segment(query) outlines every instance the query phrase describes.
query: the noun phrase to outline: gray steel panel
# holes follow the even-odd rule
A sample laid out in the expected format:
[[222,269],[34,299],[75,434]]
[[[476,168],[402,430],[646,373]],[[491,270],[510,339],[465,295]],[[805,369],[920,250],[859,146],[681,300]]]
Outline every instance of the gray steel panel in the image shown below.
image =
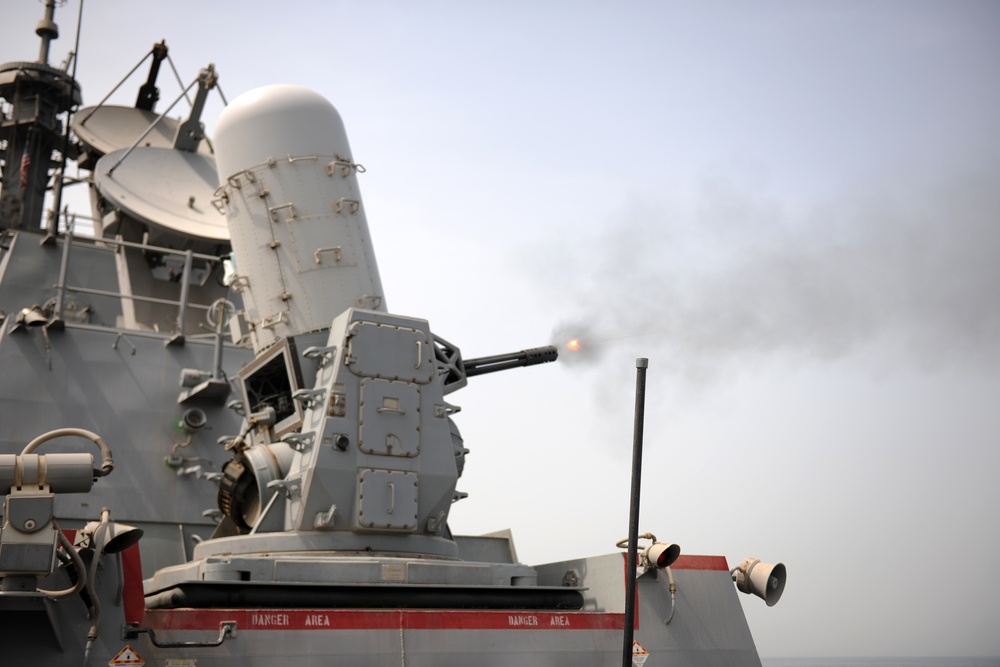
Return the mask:
[[393,379],[426,384],[435,376],[434,351],[428,336],[424,332],[404,326],[367,322],[355,322],[350,326],[348,351],[351,361],[349,367],[356,375],[364,377]]
[[[27,232],[17,232],[3,244],[7,249],[0,248],[3,258],[4,271],[0,278],[0,308],[11,320],[23,308],[45,303],[56,295],[53,286],[59,275],[64,239],[53,245],[39,245],[40,235]],[[86,286],[93,289],[114,292],[119,290],[113,250],[79,239],[71,249],[71,260],[67,268],[67,284],[73,286]],[[114,327],[122,312],[120,299],[114,297],[68,292],[65,299],[71,311],[64,316],[69,319],[70,314],[79,314],[82,321]]]
[[369,469],[359,471],[358,488],[358,515],[357,519],[359,527],[378,530],[401,530],[412,531],[416,529],[418,517],[418,475],[407,472]]
[[364,453],[410,457],[417,456],[420,451],[420,389],[416,384],[373,378],[364,378],[360,384],[361,414],[359,433],[359,447]]

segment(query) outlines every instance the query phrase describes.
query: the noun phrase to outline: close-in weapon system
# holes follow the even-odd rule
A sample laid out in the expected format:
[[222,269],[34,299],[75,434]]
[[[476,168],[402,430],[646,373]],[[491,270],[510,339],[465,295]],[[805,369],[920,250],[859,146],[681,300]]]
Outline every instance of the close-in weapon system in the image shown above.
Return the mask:
[[[275,602],[284,562],[295,561],[299,580],[346,595],[343,586],[326,583],[349,574],[350,588],[380,583],[384,567],[419,570],[423,585],[450,586],[461,599],[474,597],[487,607],[506,606],[522,592],[526,600],[516,606],[537,605],[539,595],[558,607],[582,605],[578,592],[511,586],[535,575],[524,565],[468,564],[459,573],[448,563],[460,553],[446,526],[465,450],[444,395],[471,375],[556,360],[554,347],[464,361],[457,349],[432,335],[427,321],[388,314],[356,179],[358,170],[337,111],[317,93],[295,86],[273,86],[249,92],[233,101],[220,118],[215,141],[222,182],[216,195],[229,223],[237,272],[233,282],[245,305],[246,328],[257,356],[237,376],[245,422],[242,432],[225,443],[233,453],[220,478],[219,505],[224,518],[213,538],[197,545],[192,562],[157,572],[148,591],[153,607],[226,605],[230,593],[210,581],[239,579],[241,572],[273,571],[269,586],[242,587],[239,597],[252,603]],[[402,588],[391,595],[387,588],[381,596],[359,595],[351,605],[401,604]],[[366,555],[363,560],[315,559],[301,563],[301,552]],[[279,603],[301,607],[303,591],[292,587]],[[442,593],[438,605],[452,605]]]

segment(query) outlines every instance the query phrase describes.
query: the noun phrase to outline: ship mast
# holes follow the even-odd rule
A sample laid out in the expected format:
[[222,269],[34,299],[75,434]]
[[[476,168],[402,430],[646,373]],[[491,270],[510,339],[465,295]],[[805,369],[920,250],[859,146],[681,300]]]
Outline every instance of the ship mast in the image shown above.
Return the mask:
[[65,154],[53,159],[53,153],[63,146],[64,121],[60,117],[82,102],[79,84],[64,70],[49,66],[48,59],[51,41],[58,38],[58,25],[53,21],[57,0],[46,0],[45,14],[35,29],[41,40],[38,60],[34,62],[17,61],[0,64],[0,96],[6,103],[0,112],[0,140],[3,176],[0,186],[0,229],[40,230],[45,197],[51,170],[65,160]]

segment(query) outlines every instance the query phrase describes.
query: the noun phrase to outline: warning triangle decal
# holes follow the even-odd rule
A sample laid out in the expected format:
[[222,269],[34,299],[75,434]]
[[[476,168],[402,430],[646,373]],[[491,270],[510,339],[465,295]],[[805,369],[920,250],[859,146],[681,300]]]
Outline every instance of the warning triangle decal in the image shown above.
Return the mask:
[[115,667],[126,665],[131,665],[140,666],[145,665],[145,661],[132,649],[130,645],[126,645],[116,656],[109,661],[108,666]]
[[635,667],[642,667],[649,656],[648,651],[636,641],[634,641],[632,647],[632,655],[633,653],[632,662]]

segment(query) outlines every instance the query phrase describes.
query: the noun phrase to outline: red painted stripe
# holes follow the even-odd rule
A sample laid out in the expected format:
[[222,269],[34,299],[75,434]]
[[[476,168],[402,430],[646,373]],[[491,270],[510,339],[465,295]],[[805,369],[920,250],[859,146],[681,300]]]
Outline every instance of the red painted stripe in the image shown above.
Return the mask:
[[696,570],[716,570],[730,572],[725,556],[716,556],[686,555],[681,554],[678,558],[670,567],[673,569]]
[[[676,570],[691,570],[730,571],[725,556],[685,555],[681,554],[677,559],[670,567]],[[627,566],[627,552],[622,552],[623,560]]]
[[[142,578],[142,572],[139,547],[135,544],[121,552],[123,579],[123,601],[125,622],[139,623],[142,619],[145,605]],[[69,541],[75,543],[77,531],[73,529],[67,529],[62,531]]]
[[138,543],[121,552],[123,576],[124,574],[123,596],[125,622],[139,623],[143,616],[145,604],[142,580],[142,570]]
[[510,612],[506,611],[376,610],[272,609],[253,610],[241,609],[175,609],[171,610],[146,610],[143,624],[158,630],[218,630],[221,621],[236,621],[240,630],[383,630],[387,629],[432,630],[620,630],[624,628],[624,614],[591,612]]

